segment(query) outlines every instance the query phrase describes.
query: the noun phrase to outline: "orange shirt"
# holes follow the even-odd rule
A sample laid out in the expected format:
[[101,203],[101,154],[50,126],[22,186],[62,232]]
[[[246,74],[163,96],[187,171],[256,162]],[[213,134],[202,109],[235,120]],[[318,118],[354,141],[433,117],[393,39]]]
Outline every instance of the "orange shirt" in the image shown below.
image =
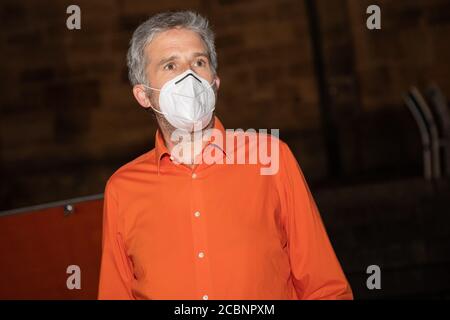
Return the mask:
[[[172,161],[161,134],[157,130],[155,148],[123,166],[113,174],[106,185],[104,202],[102,255],[98,299],[232,299],[278,300],[299,299],[353,299],[352,292],[331,245],[318,210],[299,166],[288,146],[279,139],[279,171],[272,175],[260,175],[261,164],[200,164],[192,169]],[[210,142],[203,150],[213,148],[224,157],[228,156],[225,148]],[[228,135],[219,120],[215,116],[215,128]],[[238,148],[250,147],[247,139]]]

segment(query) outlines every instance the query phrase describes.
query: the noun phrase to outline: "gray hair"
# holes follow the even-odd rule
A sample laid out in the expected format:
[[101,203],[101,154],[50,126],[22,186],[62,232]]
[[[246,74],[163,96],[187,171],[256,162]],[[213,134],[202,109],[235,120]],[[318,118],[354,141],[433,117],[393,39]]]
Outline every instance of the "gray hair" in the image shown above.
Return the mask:
[[208,20],[199,14],[191,11],[179,11],[175,12],[166,12],[160,13],[151,17],[140,25],[134,32],[130,44],[127,55],[128,76],[132,85],[141,84],[147,84],[146,72],[147,60],[145,56],[145,48],[152,40],[156,34],[178,27],[188,29],[197,33],[201,38],[205,44],[213,72],[215,73],[217,68],[217,56],[214,41],[214,33],[209,27]]

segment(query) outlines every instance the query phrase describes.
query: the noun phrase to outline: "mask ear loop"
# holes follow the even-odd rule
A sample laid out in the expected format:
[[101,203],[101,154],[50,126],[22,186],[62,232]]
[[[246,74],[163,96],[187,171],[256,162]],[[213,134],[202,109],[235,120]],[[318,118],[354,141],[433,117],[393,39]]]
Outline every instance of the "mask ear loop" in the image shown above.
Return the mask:
[[[152,109],[156,112],[163,115],[166,115],[166,113],[164,113],[154,108],[150,102],[150,108]],[[161,89],[154,88],[146,85],[142,84],[143,87],[153,90],[157,91],[161,91]]]

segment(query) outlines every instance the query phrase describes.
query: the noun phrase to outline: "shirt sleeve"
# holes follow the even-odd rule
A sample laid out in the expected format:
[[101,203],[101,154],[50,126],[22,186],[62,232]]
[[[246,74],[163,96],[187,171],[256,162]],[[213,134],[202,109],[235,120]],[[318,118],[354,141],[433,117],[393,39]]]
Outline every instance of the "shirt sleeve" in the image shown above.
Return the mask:
[[280,141],[280,170],[279,174],[281,185],[281,207],[283,223],[287,237],[292,279],[298,298],[303,300],[330,299],[353,300],[353,294],[350,286],[344,274],[330,242],[319,212],[299,165],[286,143]]
[[98,297],[99,300],[123,300],[134,299],[131,290],[131,284],[133,276],[130,260],[128,258],[124,249],[123,240],[119,230],[119,224],[118,205],[117,198],[109,180],[105,189],[104,197],[103,218],[102,251]]

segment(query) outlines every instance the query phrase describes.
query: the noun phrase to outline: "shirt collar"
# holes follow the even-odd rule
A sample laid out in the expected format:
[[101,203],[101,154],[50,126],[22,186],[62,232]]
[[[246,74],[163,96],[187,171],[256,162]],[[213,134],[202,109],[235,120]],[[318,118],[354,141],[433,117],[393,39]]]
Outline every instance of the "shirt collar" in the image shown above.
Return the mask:
[[[170,156],[170,153],[165,144],[165,142],[161,132],[159,128],[158,128],[156,132],[155,139],[155,153],[157,165],[158,175],[160,172],[160,163],[162,158],[166,155]],[[223,125],[216,115],[215,117],[214,115],[214,129],[216,129],[220,131],[224,141],[225,139],[225,130]],[[226,155],[226,153],[225,149],[218,145],[209,141],[203,150],[210,145],[218,148],[219,149]]]

